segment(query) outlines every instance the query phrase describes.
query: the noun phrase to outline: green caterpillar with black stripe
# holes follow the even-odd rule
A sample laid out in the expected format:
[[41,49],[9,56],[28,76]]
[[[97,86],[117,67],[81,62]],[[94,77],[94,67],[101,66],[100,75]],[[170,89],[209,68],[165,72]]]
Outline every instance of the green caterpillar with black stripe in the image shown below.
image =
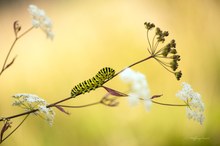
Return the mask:
[[103,68],[93,77],[78,84],[72,89],[71,93],[71,97],[75,97],[80,94],[85,94],[83,93],[90,92],[92,90],[94,90],[100,87],[107,81],[113,78],[115,74],[115,70],[109,67],[104,67],[106,68]]

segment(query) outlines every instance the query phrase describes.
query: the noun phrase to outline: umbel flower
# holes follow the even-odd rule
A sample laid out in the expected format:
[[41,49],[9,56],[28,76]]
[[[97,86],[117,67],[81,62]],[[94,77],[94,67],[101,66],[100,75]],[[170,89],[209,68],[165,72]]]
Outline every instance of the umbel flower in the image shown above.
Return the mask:
[[133,69],[128,68],[124,70],[120,75],[121,80],[130,85],[130,92],[128,98],[130,105],[137,105],[139,103],[140,99],[144,99],[145,106],[148,111],[150,110],[152,103],[152,102],[150,98],[150,91],[148,87],[147,81],[145,77],[142,73],[131,70]]
[[29,10],[29,12],[32,16],[32,24],[35,28],[39,28],[40,27],[46,34],[48,38],[53,39],[54,35],[52,31],[52,22],[50,18],[46,15],[44,10],[38,8],[37,6],[33,5],[29,5],[28,12]]
[[36,109],[37,109],[41,112],[34,113],[34,114],[39,116],[43,118],[51,125],[53,124],[53,120],[55,115],[55,113],[51,108],[47,108],[47,104],[45,100],[37,96],[38,95],[23,93],[19,93],[21,94],[15,94],[13,97],[15,100],[13,104],[13,106],[17,106],[22,108],[26,111],[30,111]]
[[[163,45],[166,39],[169,35],[169,32],[167,31],[163,31],[158,27],[154,28],[156,27],[155,26],[153,23],[146,22],[144,23],[146,30],[147,28],[147,38],[149,46],[149,48],[147,48],[148,51],[155,60],[162,65],[165,69],[174,74],[177,80],[180,80],[182,73],[181,71],[176,71],[178,68],[178,63],[180,60],[180,55],[177,54],[176,45],[176,43],[174,39],[171,40],[168,44],[164,45]],[[149,33],[150,30],[155,29],[155,33],[152,39],[153,40],[150,40]],[[159,46],[162,45],[161,47]]]
[[201,95],[198,93],[193,91],[193,90],[190,85],[184,82],[182,84],[182,90],[177,93],[176,96],[180,98],[182,100],[187,104],[186,110],[187,114],[187,117],[190,119],[192,119],[200,123],[201,124],[203,124],[205,118],[204,115],[204,103],[202,102]]

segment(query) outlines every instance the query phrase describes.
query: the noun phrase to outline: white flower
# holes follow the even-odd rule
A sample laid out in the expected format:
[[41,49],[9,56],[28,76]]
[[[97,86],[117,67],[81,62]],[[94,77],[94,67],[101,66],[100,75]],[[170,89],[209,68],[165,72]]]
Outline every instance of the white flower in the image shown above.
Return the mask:
[[52,126],[55,114],[55,113],[51,108],[47,108],[46,105],[42,105],[40,106],[39,107],[39,111],[44,114],[45,114],[46,119],[50,126]]
[[24,93],[18,93],[20,94],[16,94],[12,97],[16,99],[18,99],[12,104],[15,106],[19,106],[25,109],[26,110],[31,110],[35,108],[37,104],[46,104],[46,101],[43,99],[38,97],[37,95]]
[[[35,109],[39,109],[40,113],[34,113],[35,115],[39,115],[41,117],[45,118],[50,125],[54,124],[53,123],[53,120],[55,115],[54,111],[50,108],[47,108],[47,102],[43,99],[37,96],[38,95],[24,93],[14,94],[13,98],[15,98],[15,100],[13,104],[13,106],[17,106],[22,108],[26,111],[30,111]],[[41,115],[39,114],[42,113]]]
[[147,111],[150,111],[152,105],[152,101],[149,99],[145,99],[145,102],[144,103]]
[[36,28],[40,27],[46,34],[48,38],[53,39],[54,35],[52,31],[52,23],[51,19],[47,16],[46,15],[44,11],[44,10],[38,8],[37,6],[33,5],[29,5],[28,12],[29,10],[29,12],[32,16],[32,25]]
[[120,75],[121,79],[126,83],[130,84],[131,89],[128,97],[130,105],[137,105],[140,100],[140,99],[144,99],[146,108],[149,112],[149,110],[151,106],[152,102],[150,98],[150,93],[147,82],[145,77],[142,73],[134,71],[129,68],[126,68]]
[[200,123],[201,124],[203,123],[205,118],[203,112],[204,114],[204,103],[202,102],[201,95],[198,93],[193,91],[193,90],[190,85],[184,82],[182,84],[183,87],[182,90],[175,95],[185,102],[188,106],[186,109],[186,111],[188,119],[192,119]]

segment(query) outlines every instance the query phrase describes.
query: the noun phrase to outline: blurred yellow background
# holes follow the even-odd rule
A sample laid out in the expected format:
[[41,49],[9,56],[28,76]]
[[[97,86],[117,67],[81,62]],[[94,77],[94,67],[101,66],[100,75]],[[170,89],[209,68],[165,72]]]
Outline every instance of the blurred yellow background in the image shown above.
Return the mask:
[[[86,1],[74,0],[63,1],[55,0],[34,0],[30,1],[25,0],[0,1],[0,65],[1,67],[7,52],[14,38],[12,25],[15,20],[19,20],[23,31],[31,26],[31,17],[27,10],[29,4],[34,4],[43,9],[53,22],[54,40],[50,41],[40,29],[35,29],[19,40],[14,49],[11,57],[18,55],[15,62],[0,78],[0,116],[7,116],[23,112],[18,108],[11,106],[12,100],[11,96],[17,93],[31,93],[39,95],[51,103],[69,96],[72,87],[76,84],[91,77],[102,67],[109,66],[118,71],[132,63],[149,55],[146,49],[147,45],[146,32],[143,23],[146,21],[154,23],[163,30],[168,30],[170,34],[169,39],[176,39],[178,52],[181,56],[180,68],[184,74],[181,81],[176,81],[175,77],[164,69],[156,62],[152,60],[134,67],[133,69],[140,71],[146,75],[152,94],[161,94],[165,95],[158,101],[164,102],[181,103],[175,96],[176,92],[181,88],[179,84],[183,81],[191,84],[194,90],[201,94],[206,107],[205,112],[206,119],[203,126],[187,119],[184,107],[169,107],[153,105],[151,112],[146,112],[142,104],[136,107],[130,107],[126,99],[122,99],[118,107],[111,108],[100,105],[79,109],[67,109],[72,114],[68,116],[55,109],[56,113],[55,121],[52,127],[39,118],[32,116],[6,141],[1,145],[44,146],[49,145],[58,146],[62,145],[69,146],[152,146],[189,145],[220,145],[220,112],[219,103],[220,43],[219,39],[220,27],[220,0],[153,0],[113,0],[109,1],[103,0]],[[104,89],[100,89],[84,95],[65,103],[69,104],[80,105],[99,100],[105,93]],[[117,77],[106,85],[110,87],[125,92],[127,88]],[[13,120],[16,125],[21,119]]]

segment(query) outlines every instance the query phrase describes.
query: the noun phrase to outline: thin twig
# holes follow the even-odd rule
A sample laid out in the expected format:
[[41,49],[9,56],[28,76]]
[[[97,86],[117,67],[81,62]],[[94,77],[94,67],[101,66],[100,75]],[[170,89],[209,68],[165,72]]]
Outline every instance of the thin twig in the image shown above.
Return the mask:
[[19,39],[33,29],[34,27],[33,26],[27,30],[19,36],[17,37],[16,35],[15,39],[12,44],[8,52],[4,62],[1,70],[0,75],[1,76],[3,72],[7,69],[6,66],[8,59],[14,47],[14,46]]
[[6,119],[7,120],[15,118],[26,115],[33,113],[38,111],[38,109],[36,109],[26,112],[14,115],[13,116],[5,117],[1,119],[0,120],[0,121],[4,121]]
[[159,59],[155,58],[158,62],[159,63],[160,63],[162,67],[166,69],[168,71],[172,73],[174,73],[174,72],[170,70],[165,66],[164,67],[163,61],[162,63]]
[[12,50],[14,46],[18,39],[16,37],[12,44],[6,57],[3,65],[1,70],[0,75],[1,77],[1,75],[4,71],[5,70],[5,66],[9,57]]
[[152,52],[152,48],[149,38],[149,30],[147,30],[147,39],[150,49],[152,53],[150,54],[154,53]]
[[170,106],[189,106],[186,104],[177,104],[165,103],[157,102],[153,100],[151,100],[153,103],[161,105]]
[[34,28],[34,26],[31,27],[24,32],[20,35],[16,38],[19,39],[22,37]]
[[96,102],[84,105],[74,106],[63,105],[59,105],[57,106],[68,108],[81,108],[95,105],[102,103],[99,101],[100,102]]
[[16,128],[12,131],[11,130],[11,134],[10,132],[4,139],[2,139],[1,143],[4,141],[14,133],[24,122],[30,114],[27,114],[26,116]]
[[114,78],[116,76],[128,68],[130,68],[134,66],[143,62],[152,58],[153,58],[155,57],[151,55],[151,56],[148,57],[138,61],[134,63],[123,69],[114,75]]
[[152,40],[152,52],[154,55],[157,48],[155,46],[154,39],[155,41],[156,34],[155,34]]

